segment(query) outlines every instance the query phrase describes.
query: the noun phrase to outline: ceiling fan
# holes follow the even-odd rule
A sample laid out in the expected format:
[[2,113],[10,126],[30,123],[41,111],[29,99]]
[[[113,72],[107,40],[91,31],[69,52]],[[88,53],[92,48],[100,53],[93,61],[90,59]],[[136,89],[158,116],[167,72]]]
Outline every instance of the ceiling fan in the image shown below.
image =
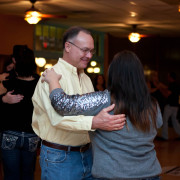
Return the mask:
[[[17,7],[15,6],[21,7],[21,10],[24,6],[28,6],[29,1],[31,4],[31,8],[27,9],[25,12],[25,13],[24,17],[26,21],[30,21],[27,23],[34,24],[35,24],[39,22],[40,20],[45,19],[45,20],[49,18],[67,18],[67,16],[65,15],[57,15],[42,13],[42,11],[35,7],[35,5],[38,1],[38,5],[47,6],[46,4],[51,0],[15,0],[17,1],[11,0],[7,0],[5,1],[0,1],[0,5],[4,5],[4,6],[9,4],[16,5],[13,7]],[[52,9],[52,4],[51,7]],[[49,10],[49,5],[48,8]]]
[[68,16],[62,15],[56,16],[58,15],[45,14],[41,13],[39,9],[35,8],[35,5],[34,4],[38,1],[36,0],[30,0],[30,1],[32,4],[31,8],[25,11],[25,17],[24,19],[30,24],[36,24],[43,18],[65,18]]
[[128,35],[128,39],[133,43],[134,43],[138,42],[141,38],[141,36],[137,31],[137,26],[138,25],[134,24],[132,26],[132,32]]
[[[108,30],[107,32],[110,34],[111,34],[110,31],[113,27],[114,32],[113,35],[115,34],[115,30],[116,31],[118,35],[120,31],[121,33],[121,37],[128,37],[129,40],[134,43],[138,42],[141,38],[152,37],[153,37],[153,35],[147,34],[148,30],[148,29],[150,26],[146,24],[138,24],[117,23],[101,23],[95,24],[94,22],[93,27],[101,31],[102,28]],[[130,35],[131,33],[131,37]],[[92,25],[91,26],[92,28]]]
[[133,43],[139,42],[138,41],[142,38],[151,37],[155,37],[155,35],[145,34],[141,32],[146,31],[145,28],[146,27],[142,28],[138,28],[138,26],[144,26],[142,24],[131,24],[132,30],[131,28],[131,32],[128,36],[128,39]]

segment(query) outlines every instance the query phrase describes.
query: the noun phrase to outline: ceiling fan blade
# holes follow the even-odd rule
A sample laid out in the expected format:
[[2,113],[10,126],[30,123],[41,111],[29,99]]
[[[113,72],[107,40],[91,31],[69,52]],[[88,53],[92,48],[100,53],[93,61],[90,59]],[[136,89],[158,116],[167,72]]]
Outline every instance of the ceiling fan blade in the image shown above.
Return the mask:
[[45,18],[67,18],[67,16],[65,15],[56,15],[46,14],[42,14],[42,17]]
[[[6,4],[11,4],[21,2],[31,2],[32,4],[31,0],[3,0],[5,1],[0,1],[0,3],[1,5]],[[34,2],[43,2],[44,1],[48,2],[50,0],[37,0]],[[32,1],[33,1],[34,0],[32,0]]]
[[145,38],[150,36],[145,34],[140,34],[141,38]]
[[1,5],[6,4],[11,4],[21,2],[26,0],[15,0],[17,1],[9,0],[10,1],[7,0],[5,1],[1,1],[0,4],[3,4]]
[[47,1],[48,2],[50,0],[27,0],[30,1],[30,2],[35,4],[36,2]]

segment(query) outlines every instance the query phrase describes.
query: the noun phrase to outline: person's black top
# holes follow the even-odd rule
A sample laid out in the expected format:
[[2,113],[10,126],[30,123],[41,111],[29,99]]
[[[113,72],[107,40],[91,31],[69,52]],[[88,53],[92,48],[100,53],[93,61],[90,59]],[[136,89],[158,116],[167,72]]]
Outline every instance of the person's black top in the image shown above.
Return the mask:
[[[157,89],[157,90],[151,93],[151,97],[152,96],[157,100],[161,110],[161,112],[163,112],[165,103],[165,99],[161,92],[159,92],[161,91]],[[150,82],[151,86],[151,88],[156,88],[156,86],[152,83],[154,82]]]
[[8,90],[6,91],[10,91],[14,90],[13,94],[20,94],[24,95],[24,99],[20,102],[15,104],[9,104],[3,103],[1,102],[2,111],[1,111],[3,114],[3,118],[1,121],[1,129],[2,131],[7,130],[19,131],[24,132],[34,133],[31,126],[32,120],[33,106],[32,101],[31,99],[35,89],[36,85],[38,81],[39,77],[38,76],[33,80],[29,80],[31,81],[16,79],[18,78],[8,80],[3,82],[4,87]]
[[168,90],[172,92],[171,93],[168,97],[167,100],[167,104],[169,104],[171,106],[179,106],[179,98],[180,88],[179,84],[175,83],[177,82],[173,82],[169,84],[168,89]]

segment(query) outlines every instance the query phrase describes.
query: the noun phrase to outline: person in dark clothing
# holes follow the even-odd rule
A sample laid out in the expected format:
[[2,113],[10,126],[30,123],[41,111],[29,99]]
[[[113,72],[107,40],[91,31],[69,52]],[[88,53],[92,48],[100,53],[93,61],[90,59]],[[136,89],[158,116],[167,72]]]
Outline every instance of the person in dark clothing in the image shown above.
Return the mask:
[[[1,82],[6,80],[13,79],[17,77],[17,73],[15,71],[15,66],[16,62],[22,55],[24,49],[27,48],[27,45],[14,45],[13,48],[13,53],[4,63],[3,68],[3,72],[4,73],[0,74],[0,78]],[[13,91],[8,91],[6,94],[6,90],[2,84],[0,84],[0,102],[2,105],[2,97],[6,103],[12,104],[20,102],[23,98],[24,97],[20,94],[13,94],[12,95]]]
[[[14,64],[12,59],[12,55],[11,55],[9,56],[3,60],[4,61],[0,64],[2,64],[1,70],[0,74],[1,72],[0,77],[0,81],[2,81],[8,79],[9,79],[9,77],[11,74],[11,72],[16,72],[14,70]],[[12,73],[14,74],[16,73]]]
[[161,111],[162,115],[163,114],[165,103],[165,99],[162,93],[159,89],[159,85],[161,82],[159,81],[158,72],[156,71],[152,71],[150,75],[150,79],[147,82],[148,87],[150,91],[151,96],[153,96],[157,101],[160,107]]
[[8,102],[7,97],[3,95],[1,104],[5,119],[1,125],[2,131],[1,147],[4,176],[4,180],[33,180],[34,178],[35,162],[36,164],[37,147],[40,139],[33,131],[31,125],[32,121],[33,105],[31,100],[34,90],[39,79],[39,77],[33,75],[36,73],[36,68],[35,59],[33,51],[26,46],[22,46],[22,51],[20,55],[16,57],[16,61],[15,66],[16,77],[2,82],[3,86],[7,89],[7,93],[11,92],[11,96],[19,94],[23,97],[15,96],[15,98],[19,99],[19,102],[13,103]]
[[4,88],[3,87],[1,83],[2,83],[2,81],[9,79],[15,75],[14,66],[13,59],[12,61],[12,56],[8,56],[8,57],[4,59],[1,63],[0,78],[0,94],[2,94],[6,92],[6,89]]
[[14,68],[15,66],[15,60],[12,54],[9,58],[9,60],[5,62],[4,72],[8,73],[9,74],[6,78],[6,79],[10,79],[16,77],[16,73]]
[[172,125],[176,133],[180,136],[180,124],[177,118],[177,115],[179,106],[179,102],[180,86],[177,82],[176,79],[176,73],[172,72],[171,72],[169,73],[168,74],[168,81],[169,85],[167,86],[163,84],[160,84],[159,88],[160,90],[167,99],[167,103],[164,109],[163,118],[162,136],[162,137],[164,140],[168,140],[168,121],[171,117]]
[[95,77],[95,81],[94,86],[95,91],[104,91],[106,88],[106,84],[105,79],[103,74],[99,74]]
[[23,50],[25,48],[27,48],[27,45],[14,45],[13,48],[13,54],[8,57],[3,64],[2,72],[3,71],[2,73],[1,71],[0,78],[1,81],[14,78],[17,76],[15,70],[16,59],[18,59],[18,57],[22,56]]

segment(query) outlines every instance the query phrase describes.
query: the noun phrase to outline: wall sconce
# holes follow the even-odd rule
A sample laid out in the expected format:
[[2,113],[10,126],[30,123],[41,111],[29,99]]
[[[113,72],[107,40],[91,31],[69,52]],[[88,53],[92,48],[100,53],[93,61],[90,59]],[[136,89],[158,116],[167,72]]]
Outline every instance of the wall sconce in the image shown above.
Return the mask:
[[91,61],[90,65],[94,67],[95,66],[97,65],[97,62],[95,61]]
[[94,69],[94,73],[99,73],[100,72],[100,68],[99,67],[95,67]]
[[52,67],[52,64],[46,64],[44,68],[47,69]]
[[87,67],[87,72],[89,73],[93,73],[94,72],[94,68],[93,67],[89,67],[88,69]]
[[90,63],[90,67],[87,68],[87,72],[90,73],[99,73],[100,71],[100,67],[97,66],[97,62],[95,61],[91,61]]
[[35,61],[37,65],[37,66],[42,67],[46,64],[46,59],[42,57],[37,58],[36,56]]
[[140,34],[135,32],[133,32],[129,34],[128,39],[132,42],[134,43],[138,42],[141,38]]

